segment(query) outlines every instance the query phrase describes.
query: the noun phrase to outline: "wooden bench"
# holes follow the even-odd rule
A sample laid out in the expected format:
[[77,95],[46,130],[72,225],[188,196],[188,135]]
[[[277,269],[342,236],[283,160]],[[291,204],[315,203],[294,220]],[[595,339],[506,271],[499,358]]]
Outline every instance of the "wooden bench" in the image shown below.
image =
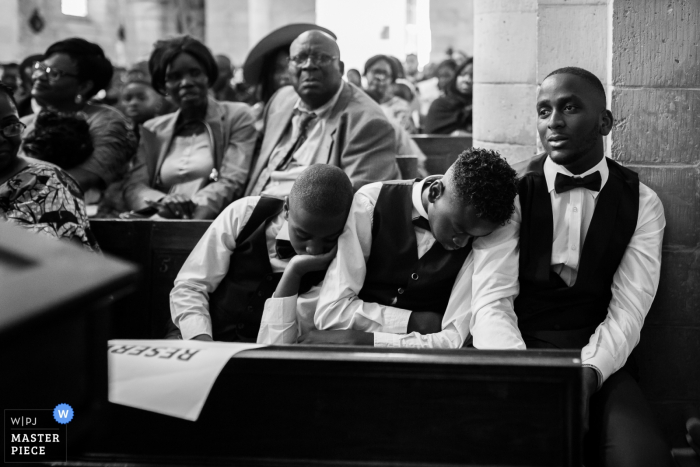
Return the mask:
[[135,263],[141,268],[143,274],[137,292],[118,303],[113,314],[112,338],[162,338],[165,334],[165,323],[170,319],[169,294],[172,289],[174,280],[191,251],[209,226],[212,221],[195,221],[171,220],[157,221],[145,220],[93,219],[90,224],[100,246],[104,252]]
[[100,424],[92,443],[70,458],[78,465],[263,465],[267,466],[354,465],[579,466],[581,450],[581,369],[578,351],[455,351],[295,346],[284,346],[244,351],[231,359],[218,378],[196,423],[112,404]]
[[426,169],[430,175],[437,174],[444,174],[446,171],[463,151],[472,147],[472,136],[426,135],[411,135],[412,139],[426,156]]

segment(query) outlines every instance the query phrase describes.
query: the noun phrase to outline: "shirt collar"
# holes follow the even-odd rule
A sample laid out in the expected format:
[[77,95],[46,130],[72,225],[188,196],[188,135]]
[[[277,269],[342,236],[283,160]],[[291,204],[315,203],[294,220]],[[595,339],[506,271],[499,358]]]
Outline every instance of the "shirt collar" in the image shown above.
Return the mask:
[[442,178],[442,175],[432,175],[418,182],[414,182],[412,190],[412,194],[413,212],[412,218],[415,219],[419,217],[423,217],[428,220],[428,215],[422,203],[422,195],[423,189],[426,183],[430,184],[434,181]]
[[288,226],[288,224],[287,220],[285,220],[282,225],[276,236],[276,240],[283,240],[290,241]]
[[[556,174],[559,173],[576,178],[581,178],[596,172],[596,171],[600,172],[601,178],[601,192],[606,183],[609,175],[609,169],[607,163],[606,157],[604,156],[599,163],[587,171],[579,175],[575,175],[563,166],[553,162],[550,157],[547,157],[544,164],[544,170],[548,191],[551,193],[555,188],[555,182]],[[590,192],[594,199],[599,195],[600,191],[590,191]]]
[[297,100],[293,109],[303,112],[315,113],[316,117],[320,119],[324,118],[326,114],[330,112],[337,102],[345,84],[342,80],[339,88],[332,98],[327,102],[321,106],[315,109],[309,109],[307,105],[299,98]]

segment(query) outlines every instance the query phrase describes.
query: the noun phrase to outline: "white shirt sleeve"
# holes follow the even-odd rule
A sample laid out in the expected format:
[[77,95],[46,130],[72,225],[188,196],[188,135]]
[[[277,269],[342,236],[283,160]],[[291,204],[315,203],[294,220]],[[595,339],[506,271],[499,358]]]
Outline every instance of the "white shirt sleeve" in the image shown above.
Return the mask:
[[230,258],[236,246],[236,239],[248,221],[260,197],[247,197],[238,200],[230,205],[215,219],[192,251],[183,265],[174,282],[174,287],[170,294],[170,309],[173,322],[180,329],[183,339],[190,339],[201,334],[212,336],[212,325],[209,310],[209,294],[215,290],[228,271],[230,263]]
[[381,189],[382,183],[372,183],[361,188],[355,195],[345,227],[338,241],[338,252],[335,259],[331,262],[322,287],[314,320],[316,327],[321,330],[359,330],[370,332],[405,333],[411,311],[361,300],[357,297],[363,286],[366,275],[366,262],[370,254],[372,242],[372,223],[375,204]]
[[299,336],[304,335],[315,328],[313,319],[321,288],[321,284],[312,286],[306,293],[300,295],[296,294],[292,296],[279,298],[272,297],[266,300],[257,341],[258,344],[275,345],[296,343]]
[[471,331],[474,339],[474,347],[481,349],[526,349],[517,325],[517,318],[514,312],[513,303],[519,291],[518,273],[519,263],[519,252],[520,206],[516,198],[516,211],[509,222],[489,235],[475,239],[470,253],[458,274],[444,315],[441,331],[435,334],[423,335],[415,333],[401,335],[381,333],[375,333],[375,346],[390,347],[460,348]]
[[602,377],[601,383],[623,366],[632,351],[638,343],[642,326],[656,294],[659,282],[663,234],[665,226],[665,219],[663,207],[658,197],[651,189],[640,183],[640,199],[637,226],[613,279],[612,290],[612,297],[605,320],[600,324],[582,351],[582,363],[598,369]]

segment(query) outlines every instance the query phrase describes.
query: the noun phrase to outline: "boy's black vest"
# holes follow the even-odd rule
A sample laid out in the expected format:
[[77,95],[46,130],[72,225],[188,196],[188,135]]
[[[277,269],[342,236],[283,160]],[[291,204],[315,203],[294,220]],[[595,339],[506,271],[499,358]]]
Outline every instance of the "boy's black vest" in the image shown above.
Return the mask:
[[372,243],[365,281],[359,296],[361,300],[416,311],[429,311],[444,314],[457,275],[471,250],[471,242],[465,247],[455,251],[446,251],[438,241],[419,260],[415,233],[412,221],[412,199],[413,181],[391,181],[383,184],[374,209],[372,232]]
[[[272,296],[281,278],[282,273],[272,273],[265,232],[268,222],[281,213],[284,204],[284,200],[262,196],[254,209],[249,220],[236,239],[236,247],[231,256],[229,270],[217,288],[209,297],[209,311],[212,321],[213,339],[219,341],[255,341],[259,330],[265,301]],[[305,293],[314,285],[322,281],[326,271],[317,271],[303,276],[299,293]]]
[[528,347],[583,348],[598,325],[604,321],[612,295],[611,288],[614,275],[636,228],[639,203],[639,182],[637,174],[608,158],[609,177],[598,197],[594,213],[582,248],[576,281],[570,288],[551,268],[553,233],[552,206],[543,169],[547,154],[532,161],[519,184],[519,191],[522,214],[520,237],[520,293],[515,302],[515,311],[518,317],[518,324]]

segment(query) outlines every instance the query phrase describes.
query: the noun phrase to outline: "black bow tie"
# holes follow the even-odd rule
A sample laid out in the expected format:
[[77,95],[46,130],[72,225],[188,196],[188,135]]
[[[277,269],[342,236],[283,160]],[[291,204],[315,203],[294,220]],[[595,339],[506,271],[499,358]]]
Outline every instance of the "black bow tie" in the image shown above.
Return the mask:
[[599,170],[595,172],[582,178],[577,178],[565,175],[561,173],[556,173],[555,184],[555,190],[557,194],[560,194],[575,188],[585,188],[593,191],[600,192],[602,180]]
[[425,218],[421,216],[418,217],[412,220],[414,226],[420,227],[428,231],[431,231],[430,225],[428,219]]
[[280,259],[287,259],[292,257],[296,255],[296,252],[293,247],[290,241],[284,240],[276,240],[276,246],[275,246],[277,254]]

